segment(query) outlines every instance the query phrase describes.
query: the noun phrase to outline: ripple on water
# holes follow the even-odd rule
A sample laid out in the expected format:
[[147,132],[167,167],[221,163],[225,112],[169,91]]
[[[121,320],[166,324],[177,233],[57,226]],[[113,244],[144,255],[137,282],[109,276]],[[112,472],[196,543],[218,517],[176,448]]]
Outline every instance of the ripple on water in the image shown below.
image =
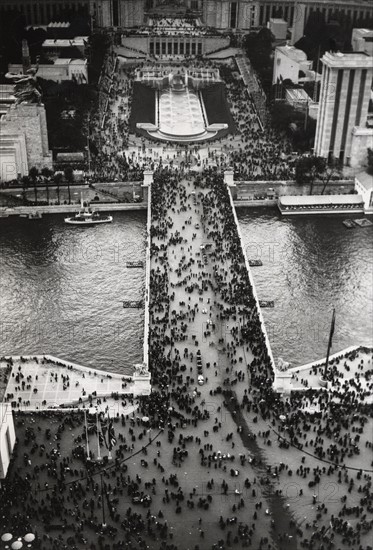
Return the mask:
[[[0,220],[1,260],[0,264],[1,304],[1,354],[25,354],[48,353],[86,365],[129,373],[133,364],[142,358],[143,332],[143,311],[122,309],[122,299],[142,299],[145,273],[140,269],[126,269],[126,261],[144,260],[145,249],[146,212],[116,213],[113,224],[88,228],[67,228],[60,216],[47,216],[39,221],[12,218]],[[342,224],[342,217],[316,217],[280,218],[275,209],[238,209],[238,215],[248,258],[263,260],[263,267],[251,268],[259,298],[275,300],[275,309],[262,309],[275,357],[281,356],[297,365],[325,356],[332,308],[336,306],[337,320],[333,344],[333,352],[351,345],[370,342],[373,331],[372,288],[373,252],[372,227],[347,231]]]
[[263,267],[251,268],[255,284],[260,299],[274,299],[275,309],[262,309],[275,358],[281,356],[296,366],[325,356],[333,306],[336,308],[337,321],[333,342],[334,353],[348,346],[372,341],[373,325],[372,291],[373,259],[372,227],[349,231],[344,228],[341,217],[302,216],[291,218],[281,218],[275,209],[238,209],[238,217],[248,258],[263,260]]
[[2,314],[1,354],[25,354],[48,353],[86,365],[128,373],[132,371],[132,365],[142,359],[143,331],[143,311],[123,309],[122,299],[142,299],[144,287],[144,269],[126,269],[126,261],[144,260],[145,246],[146,212],[116,212],[113,224],[86,228],[73,228],[65,226],[62,216],[47,216],[38,222],[12,218],[0,220],[1,231],[0,238],[2,258],[0,266],[0,282],[2,290],[1,308]]

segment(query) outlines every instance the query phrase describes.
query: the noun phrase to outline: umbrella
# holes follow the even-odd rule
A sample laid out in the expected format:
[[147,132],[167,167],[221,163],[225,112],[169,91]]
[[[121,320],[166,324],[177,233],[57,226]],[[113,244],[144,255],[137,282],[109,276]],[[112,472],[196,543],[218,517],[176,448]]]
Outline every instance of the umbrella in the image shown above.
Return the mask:
[[5,533],[1,536],[1,540],[5,542],[9,541],[13,538],[12,534],[8,533]]
[[279,419],[282,421],[286,420],[286,416],[285,415],[281,415],[280,414]]
[[35,535],[33,533],[29,533],[24,536],[24,540],[27,542],[31,542],[35,539]]
[[18,540],[14,542],[13,542],[11,546],[12,549],[14,550],[18,550],[22,548],[23,546],[22,542]]
[[149,422],[149,417],[145,416],[143,418],[142,416],[142,421],[145,422]]

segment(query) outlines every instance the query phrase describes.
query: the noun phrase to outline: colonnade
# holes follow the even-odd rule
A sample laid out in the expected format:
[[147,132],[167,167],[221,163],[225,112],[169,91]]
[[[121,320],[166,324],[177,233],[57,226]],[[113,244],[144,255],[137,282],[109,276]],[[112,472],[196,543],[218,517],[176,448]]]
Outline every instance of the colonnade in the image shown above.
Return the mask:
[[152,37],[149,43],[149,53],[152,55],[171,55],[169,56],[180,55],[188,56],[191,55],[204,55],[204,42],[203,37],[198,38],[196,37],[174,36],[169,36],[161,37]]

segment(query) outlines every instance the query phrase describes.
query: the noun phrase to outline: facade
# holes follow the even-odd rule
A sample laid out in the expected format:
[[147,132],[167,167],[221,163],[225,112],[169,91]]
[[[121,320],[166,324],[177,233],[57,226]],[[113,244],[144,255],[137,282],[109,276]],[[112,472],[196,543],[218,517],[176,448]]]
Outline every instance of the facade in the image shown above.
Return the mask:
[[75,37],[72,39],[48,39],[43,42],[42,46],[44,54],[48,57],[68,57],[63,55],[65,51],[71,50],[71,48],[76,48],[80,53],[82,57],[85,57],[85,49],[88,42],[88,36],[83,36],[81,37]]
[[275,84],[284,80],[289,79],[295,84],[298,84],[299,80],[307,77],[312,68],[312,61],[307,60],[307,56],[303,51],[292,46],[287,45],[275,48],[273,75],[273,79],[272,83]]
[[0,403],[0,487],[2,482],[6,477],[16,440],[13,416],[10,404],[4,403]]
[[45,108],[41,105],[22,103],[23,104],[11,106],[6,114],[1,118],[0,125],[0,177],[1,181],[9,181],[28,174],[30,168],[34,166],[41,170],[44,167],[52,168],[52,154],[49,149]]
[[361,195],[364,202],[364,208],[366,212],[373,212],[373,176],[369,174],[365,171],[363,171],[355,176],[355,191],[360,195]]
[[286,40],[288,27],[288,23],[283,19],[277,18],[271,18],[267,24],[269,29],[277,41],[278,40]]
[[[72,80],[79,84],[88,84],[88,62],[84,59],[68,59],[58,58],[53,63],[47,64],[40,64],[38,68],[37,76],[44,79],[54,81],[59,83],[63,81]],[[9,71],[13,73],[22,73],[22,65],[18,64],[9,64]]]
[[364,52],[369,55],[373,57],[373,30],[356,28],[357,29],[353,29],[351,42],[353,51],[358,52]]
[[373,149],[373,128],[355,126],[352,130],[351,147],[349,165],[354,168],[358,167],[362,167],[367,165],[367,152],[368,148]]
[[366,127],[373,73],[373,58],[363,53],[339,53],[326,53],[321,60],[323,66],[321,84],[320,101],[315,140],[315,154],[327,158],[338,158],[346,164],[350,164],[352,136],[353,127]]
[[93,26],[102,27],[129,27],[140,26],[145,23],[147,16],[155,12],[167,13],[167,9],[175,11],[187,11],[201,18],[204,24],[221,30],[230,29],[244,30],[260,26],[266,26],[270,19],[275,17],[284,19],[289,25],[295,28],[293,43],[303,35],[304,25],[309,15],[314,12],[322,12],[327,22],[337,14],[343,14],[353,22],[373,18],[373,4],[368,0],[304,0],[300,2],[293,0],[171,0],[79,0],[72,1],[65,0],[3,0],[0,5],[0,18],[2,11],[20,10],[25,16],[28,25],[40,24],[44,25],[69,13],[79,12],[91,16]]

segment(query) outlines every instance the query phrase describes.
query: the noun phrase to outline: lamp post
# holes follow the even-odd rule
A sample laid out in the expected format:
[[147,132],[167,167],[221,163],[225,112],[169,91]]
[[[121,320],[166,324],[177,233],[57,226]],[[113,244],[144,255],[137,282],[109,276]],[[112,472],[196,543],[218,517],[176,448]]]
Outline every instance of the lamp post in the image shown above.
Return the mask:
[[30,532],[22,537],[17,537],[12,535],[12,534],[8,532],[1,535],[1,540],[4,545],[1,546],[6,549],[19,550],[25,547],[28,548],[32,548],[32,543],[36,538],[34,534]]

